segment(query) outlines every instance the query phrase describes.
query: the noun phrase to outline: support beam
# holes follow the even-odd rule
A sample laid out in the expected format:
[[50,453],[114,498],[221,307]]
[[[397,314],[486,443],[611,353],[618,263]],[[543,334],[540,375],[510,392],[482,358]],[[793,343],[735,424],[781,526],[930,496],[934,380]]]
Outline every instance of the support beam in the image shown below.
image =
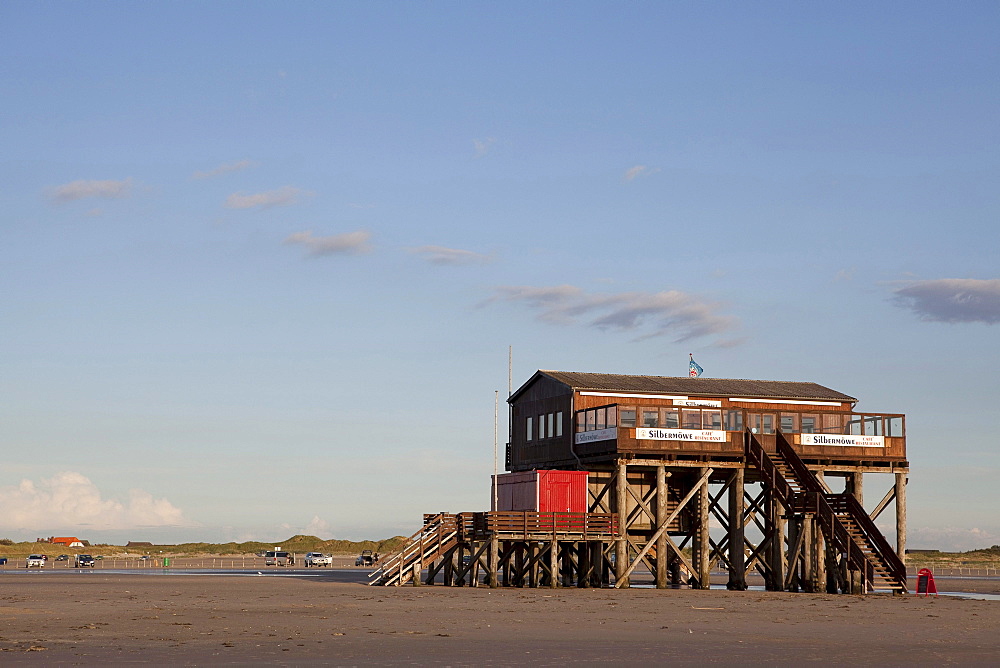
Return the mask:
[[[707,492],[708,482],[713,469],[707,468],[702,476],[664,522],[663,526],[647,541],[646,546],[640,551],[635,559],[622,574],[620,578],[616,577],[616,587],[627,587],[627,577],[646,555],[651,548],[661,537],[666,535],[666,530],[669,525],[695,495],[704,494],[707,506]],[[674,546],[674,551],[679,558],[683,559],[680,549]],[[673,545],[668,536],[667,541],[669,545]]]
[[849,474],[847,478],[847,491],[854,496],[857,501],[863,506],[864,502],[863,481],[863,473],[857,470],[856,472]]
[[694,548],[696,574],[699,589],[710,589],[711,551],[711,544],[709,530],[709,500],[708,477],[711,473],[711,469],[703,467],[698,469],[699,474],[705,479],[705,483],[701,485],[697,494],[697,511],[698,515],[697,536]]
[[785,554],[785,530],[784,509],[773,488],[768,490],[770,515],[769,519],[770,533],[769,558],[771,577],[768,587],[770,590],[779,591],[783,590],[787,564]]
[[732,590],[746,590],[747,586],[745,574],[745,481],[744,469],[737,469],[732,472],[728,493],[729,507],[729,580],[726,588]]
[[488,563],[489,565],[487,577],[488,581],[488,586],[496,589],[499,585],[498,573],[499,563],[499,537],[494,533],[490,538],[490,542]]
[[663,530],[656,542],[656,568],[655,579],[657,588],[665,588],[669,587],[667,565],[669,561],[667,551],[667,540],[665,520],[667,519],[668,501],[667,473],[663,465],[656,468],[656,517],[657,523],[656,527],[658,531]]
[[628,576],[626,572],[628,559],[627,551],[628,517],[628,498],[627,463],[623,460],[619,460],[615,470],[615,487],[616,509],[619,520],[619,534],[616,544],[615,559],[616,587],[629,587]]
[[895,477],[896,529],[896,552],[905,565],[906,559],[907,519],[906,496],[907,474],[903,472],[896,472]]
[[869,515],[872,520],[875,521],[895,498],[895,485],[886,492],[886,493],[882,499],[872,511]]

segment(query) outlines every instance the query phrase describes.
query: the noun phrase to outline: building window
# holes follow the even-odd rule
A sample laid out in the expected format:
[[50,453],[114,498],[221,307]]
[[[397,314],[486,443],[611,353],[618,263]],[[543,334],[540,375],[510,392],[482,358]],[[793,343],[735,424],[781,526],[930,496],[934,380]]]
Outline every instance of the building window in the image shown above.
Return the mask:
[[684,429],[695,429],[699,430],[702,428],[701,415],[701,411],[696,409],[682,409],[682,424]]
[[633,428],[636,426],[636,411],[634,408],[620,409],[620,427]]
[[526,417],[526,441],[533,441],[533,417]]
[[763,423],[762,432],[765,434],[773,434],[775,430],[774,429],[774,414],[765,414],[761,417],[763,418]]
[[740,410],[727,410],[725,417],[727,431],[743,431],[743,412]]
[[643,427],[650,428],[656,428],[658,425],[658,411],[654,410],[644,410],[642,412],[642,421]]
[[555,414],[555,420],[556,436],[560,438],[563,434],[563,413],[564,412],[560,411]]
[[596,416],[596,424],[595,428],[598,430],[602,430],[606,428],[607,424],[606,415],[606,408],[599,408],[595,410]]
[[715,410],[707,410],[703,412],[703,429],[721,430],[722,424],[721,411]]
[[817,416],[813,415],[801,415],[801,433],[808,434],[816,433],[816,428],[818,420]]
[[797,422],[798,414],[782,413],[780,416],[780,430],[785,433],[796,433],[798,428]]
[[548,413],[548,420],[547,433],[550,438],[555,435],[555,413]]
[[540,440],[547,438],[545,427],[545,415],[543,414],[538,416],[538,437]]
[[884,435],[883,428],[883,418],[880,416],[868,416],[864,418],[864,435],[880,436]]
[[663,428],[679,428],[679,413],[677,409],[664,409],[661,413],[661,420]]

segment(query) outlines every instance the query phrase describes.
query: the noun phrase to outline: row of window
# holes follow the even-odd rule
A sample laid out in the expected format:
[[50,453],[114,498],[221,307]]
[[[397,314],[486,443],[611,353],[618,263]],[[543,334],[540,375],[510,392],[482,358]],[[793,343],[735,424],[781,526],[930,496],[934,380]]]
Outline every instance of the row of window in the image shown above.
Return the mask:
[[546,438],[559,437],[563,436],[563,412],[559,411],[526,418],[526,440],[531,441],[535,439],[534,427],[537,423],[537,439],[541,440]]
[[890,436],[899,437],[904,435],[903,418],[898,416],[874,416],[839,413],[810,414],[806,413],[751,413],[740,410],[619,406],[612,405],[578,411],[576,417],[576,432],[585,432],[617,427],[628,428],[673,428],[705,430],[743,431],[746,416],[746,424],[754,433],[773,434],[777,428],[784,433],[815,433]]
[[[600,430],[617,426],[627,428],[643,427],[648,428],[673,428],[722,430],[723,411],[719,409],[667,408],[657,408],[618,406],[613,405],[579,411],[577,415],[576,432]],[[741,417],[741,411],[726,411],[737,414]],[[735,429],[742,430],[741,421]]]

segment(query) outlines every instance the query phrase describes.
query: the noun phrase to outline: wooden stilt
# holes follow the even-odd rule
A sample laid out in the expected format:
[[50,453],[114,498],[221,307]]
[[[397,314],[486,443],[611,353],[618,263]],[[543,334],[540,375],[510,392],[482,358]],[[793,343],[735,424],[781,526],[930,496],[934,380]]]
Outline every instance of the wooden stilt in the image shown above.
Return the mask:
[[488,586],[496,589],[499,585],[498,571],[500,556],[500,548],[498,536],[494,533],[490,538],[489,558],[488,559],[489,568],[487,574]]
[[847,491],[855,497],[859,503],[864,504],[863,477],[863,473],[855,471],[847,476]]
[[770,518],[769,516],[770,534],[769,556],[771,577],[768,583],[768,589],[778,591],[783,590],[786,570],[785,545],[785,530],[784,509],[775,492],[772,488],[768,491]]
[[788,544],[787,569],[783,589],[789,591],[800,591],[802,568],[801,570],[802,527],[801,516],[794,516],[787,521]]
[[[710,589],[710,572],[711,568],[710,553],[709,514],[709,492],[708,485],[704,484],[700,489],[697,496],[697,509],[698,517],[697,536],[695,546],[695,566],[699,589]],[[709,471],[707,467],[698,468],[698,476],[703,476]]]
[[803,516],[801,521],[802,541],[802,569],[803,573],[802,584],[803,591],[814,592],[818,590],[817,570],[814,558],[814,517],[811,513]]
[[896,472],[895,477],[896,528],[896,552],[901,560],[906,563],[907,519],[906,492],[907,478],[907,474],[903,472]]
[[629,582],[625,574],[628,567],[627,533],[628,501],[627,464],[623,459],[618,461],[615,471],[615,487],[616,509],[619,519],[619,535],[616,541],[615,556],[616,587],[629,587]]
[[729,580],[726,588],[732,590],[743,590],[747,589],[745,565],[745,523],[744,519],[745,507],[745,478],[744,469],[740,468],[733,471],[728,492],[729,508],[728,518],[729,522]]
[[549,565],[549,586],[556,589],[559,585],[559,561],[558,557],[559,547],[559,542],[554,535],[550,543],[550,551],[549,556],[550,560]]
[[[816,576],[815,591],[821,592],[829,590],[827,571],[827,564],[826,545],[820,524],[813,522],[813,551],[815,563]],[[825,476],[823,471],[815,471],[816,477],[823,489],[828,491],[829,488],[825,481]]]
[[582,541],[577,543],[577,586],[581,588],[590,588],[591,566],[590,560],[591,554],[588,542]]
[[[664,466],[657,466],[656,471],[656,508],[657,530],[661,530],[668,515],[668,497],[667,474]],[[656,547],[656,568],[655,579],[657,588],[668,588],[668,560],[667,536],[665,530],[657,540]]]

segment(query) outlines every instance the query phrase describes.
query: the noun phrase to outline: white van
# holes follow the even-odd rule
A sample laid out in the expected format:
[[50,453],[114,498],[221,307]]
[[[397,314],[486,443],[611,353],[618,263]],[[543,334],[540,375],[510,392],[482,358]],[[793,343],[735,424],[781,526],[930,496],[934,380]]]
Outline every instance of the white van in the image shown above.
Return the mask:
[[277,566],[294,565],[294,557],[288,551],[267,551],[265,554],[265,566]]

